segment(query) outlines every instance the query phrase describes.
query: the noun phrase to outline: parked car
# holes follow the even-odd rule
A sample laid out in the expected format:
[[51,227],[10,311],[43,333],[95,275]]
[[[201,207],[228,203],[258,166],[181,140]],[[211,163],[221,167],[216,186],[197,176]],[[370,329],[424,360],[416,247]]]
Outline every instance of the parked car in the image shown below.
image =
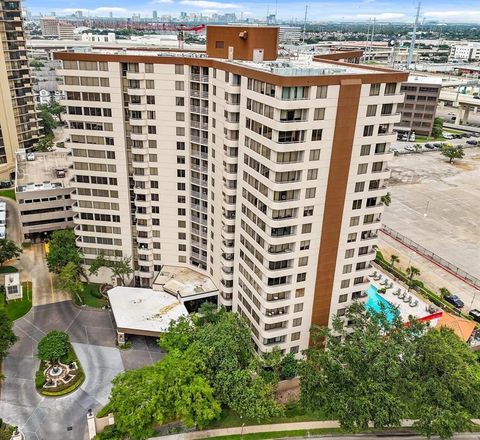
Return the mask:
[[0,188],[10,188],[12,185],[12,181],[8,180],[3,180],[5,181],[0,181]]
[[473,318],[475,321],[480,322],[480,311],[477,309],[473,309],[469,311],[469,316]]
[[428,149],[433,149],[435,148],[433,144],[429,143],[427,143],[423,146]]
[[474,146],[478,144],[478,141],[473,139],[470,139],[466,141],[467,144],[472,145]]
[[453,135],[450,133],[446,132],[442,132],[443,139],[444,138],[448,140],[449,140],[453,139]]
[[464,302],[456,295],[448,295],[444,297],[445,301],[446,301],[451,304],[455,307],[459,309],[460,309],[464,307]]
[[435,148],[441,149],[442,147],[442,143],[434,143],[433,146]]
[[412,152],[416,151],[415,147],[411,145],[408,145],[403,148],[407,151],[412,151]]
[[469,133],[463,133],[463,137],[466,138],[470,138],[471,136],[471,134]]

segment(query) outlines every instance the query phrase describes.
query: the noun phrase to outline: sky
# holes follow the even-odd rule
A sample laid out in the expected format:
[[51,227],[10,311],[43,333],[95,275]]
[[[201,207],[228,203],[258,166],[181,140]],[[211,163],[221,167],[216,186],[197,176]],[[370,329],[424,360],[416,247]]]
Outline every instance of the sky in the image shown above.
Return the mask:
[[[47,15],[53,11],[58,15],[65,15],[81,9],[85,15],[108,16],[110,12],[116,17],[128,17],[135,13],[139,13],[145,17],[151,17],[152,11],[156,10],[159,16],[164,15],[178,16],[179,12],[210,14],[235,13],[239,16],[257,18],[265,17],[276,10],[278,19],[285,20],[293,19],[303,22],[306,4],[308,4],[308,21],[365,21],[371,18],[388,22],[413,22],[418,1],[414,0],[336,0],[319,1],[309,0],[209,0],[50,0],[24,0],[24,6],[34,14],[40,13]],[[480,23],[480,0],[422,0],[421,19],[452,23]]]

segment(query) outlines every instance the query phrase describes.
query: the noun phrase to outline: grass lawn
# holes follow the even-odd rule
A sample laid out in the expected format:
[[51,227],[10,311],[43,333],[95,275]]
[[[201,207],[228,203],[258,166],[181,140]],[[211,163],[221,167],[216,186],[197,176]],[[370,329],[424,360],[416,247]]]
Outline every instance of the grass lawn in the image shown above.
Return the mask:
[[430,136],[430,137],[425,136],[417,135],[415,141],[416,143],[427,142],[445,141],[446,139],[442,136],[435,138]]
[[16,200],[15,191],[13,188],[11,189],[6,189],[0,190],[0,196],[3,197],[9,198],[13,200]]
[[0,266],[0,274],[13,273],[18,272],[18,269],[13,266]]
[[286,406],[284,416],[268,418],[260,421],[241,419],[235,412],[228,410],[224,410],[218,420],[212,422],[206,429],[210,429],[234,427],[242,426],[242,424],[249,425],[267,424],[288,423],[311,421],[329,420],[326,414],[320,411],[314,414],[306,411],[299,405],[301,404],[290,404]]
[[106,299],[100,295],[99,290],[100,284],[90,283],[83,283],[83,291],[78,294],[81,298],[82,302],[79,301],[77,295],[75,295],[75,301],[79,306],[84,304],[91,307],[97,308],[101,308],[107,304]]
[[10,319],[14,320],[18,319],[23,316],[31,309],[32,305],[32,286],[31,282],[22,282],[23,292],[23,299],[9,301],[7,305],[5,299],[4,293],[0,295],[0,307],[5,308]]
[[342,433],[343,431],[338,428],[327,428],[323,429],[300,430],[284,431],[255,433],[249,434],[237,435],[214,437],[215,439],[220,440],[226,439],[231,440],[239,440],[243,439],[248,440],[262,440],[283,438],[290,437],[305,437],[310,436],[313,434],[325,434]]

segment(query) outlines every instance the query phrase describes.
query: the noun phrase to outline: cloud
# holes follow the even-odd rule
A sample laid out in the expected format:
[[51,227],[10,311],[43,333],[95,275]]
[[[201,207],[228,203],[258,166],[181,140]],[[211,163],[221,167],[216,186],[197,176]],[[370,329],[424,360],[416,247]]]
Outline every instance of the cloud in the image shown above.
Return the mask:
[[173,2],[173,0],[155,0],[150,3],[157,4],[172,4]]
[[359,19],[367,19],[374,18],[377,20],[383,21],[388,20],[394,20],[401,19],[405,18],[405,14],[401,13],[397,13],[385,12],[387,13],[375,14],[357,14],[355,17]]
[[471,15],[480,16],[480,10],[469,10],[468,12],[459,10],[449,10],[447,11],[435,11],[425,12],[424,15],[425,17],[434,18],[448,18],[463,17],[467,18],[473,16]]
[[180,4],[199,8],[212,10],[223,9],[239,9],[240,5],[231,3],[224,3],[215,1],[205,0],[180,0]]
[[73,13],[77,11],[81,11],[84,13],[89,13],[93,15],[96,14],[106,13],[110,12],[115,13],[126,13],[129,11],[125,8],[117,7],[99,7],[95,9],[74,8],[70,8],[64,9],[61,10],[65,13]]

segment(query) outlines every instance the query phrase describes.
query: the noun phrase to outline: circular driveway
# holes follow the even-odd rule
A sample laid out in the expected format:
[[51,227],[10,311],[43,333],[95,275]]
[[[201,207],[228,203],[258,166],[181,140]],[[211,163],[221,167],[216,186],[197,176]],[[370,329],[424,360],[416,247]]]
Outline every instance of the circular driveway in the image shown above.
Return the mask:
[[[140,367],[162,359],[163,354],[156,344],[141,339],[134,342],[132,349],[123,352],[115,347],[115,335],[110,312],[75,307],[71,301],[36,306],[26,315],[15,322],[14,327],[18,340],[3,363],[3,373],[5,377],[2,386],[0,400],[0,414],[7,423],[19,426],[26,436],[27,440],[33,439],[42,440],[83,440],[87,438],[86,415],[88,409],[98,410],[108,402],[112,379],[122,370]],[[55,328],[69,333],[72,343],[85,371],[86,378],[80,389],[67,396],[59,398],[47,398],[38,394],[35,389],[34,379],[39,363],[36,353],[37,344],[44,335]]]

